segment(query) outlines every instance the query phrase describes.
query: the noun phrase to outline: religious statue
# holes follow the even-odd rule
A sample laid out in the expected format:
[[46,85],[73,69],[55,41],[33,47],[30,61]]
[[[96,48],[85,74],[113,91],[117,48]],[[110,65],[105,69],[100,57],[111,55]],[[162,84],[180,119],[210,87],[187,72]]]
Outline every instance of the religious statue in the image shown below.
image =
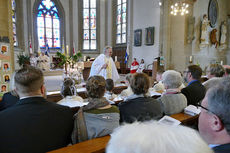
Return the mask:
[[203,16],[203,19],[201,27],[201,33],[200,44],[200,48],[204,48],[205,47],[209,44],[208,37],[209,33],[208,32],[209,21],[210,22],[208,19],[207,15],[205,13]]
[[226,40],[227,36],[226,38],[227,32],[227,25],[226,21],[223,21],[220,29],[221,34],[220,39],[220,49],[226,49],[227,47],[227,42]]
[[38,57],[37,62],[37,67],[44,71],[49,71],[50,69],[50,61],[48,56],[44,54],[46,53],[42,52],[40,56]]
[[218,29],[214,29],[211,31],[210,38],[211,44],[214,44],[217,49],[217,47],[218,43],[216,34],[217,30]]

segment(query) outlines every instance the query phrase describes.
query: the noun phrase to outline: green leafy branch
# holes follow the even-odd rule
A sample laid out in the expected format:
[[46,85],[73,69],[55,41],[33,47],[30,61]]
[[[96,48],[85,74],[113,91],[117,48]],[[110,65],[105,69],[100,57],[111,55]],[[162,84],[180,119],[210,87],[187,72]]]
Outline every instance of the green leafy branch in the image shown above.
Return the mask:
[[82,54],[80,51],[75,54],[71,56],[67,56],[64,54],[60,52],[57,52],[56,54],[61,60],[61,62],[57,65],[63,66],[65,64],[69,64],[72,68],[74,65],[75,64],[76,64],[82,56]]

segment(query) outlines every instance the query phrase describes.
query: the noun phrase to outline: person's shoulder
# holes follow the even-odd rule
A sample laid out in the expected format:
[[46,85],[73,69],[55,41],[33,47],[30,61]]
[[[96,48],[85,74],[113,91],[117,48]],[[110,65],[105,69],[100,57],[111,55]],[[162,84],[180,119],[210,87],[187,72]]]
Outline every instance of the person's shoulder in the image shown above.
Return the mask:
[[57,110],[64,111],[66,111],[69,112],[67,111],[72,112],[70,107],[62,105],[57,104],[53,102],[47,102],[47,106],[50,107],[51,107]]
[[215,153],[229,153],[230,151],[230,143],[226,144],[225,144],[214,147],[213,149]]
[[116,106],[112,105],[111,109],[110,107],[111,112],[118,113],[119,113],[119,108]]
[[93,64],[96,60],[96,62],[101,60],[106,56],[104,54],[100,54],[100,55],[96,57],[96,58],[93,62]]
[[146,102],[155,103],[159,103],[159,101],[158,100],[151,97],[144,97],[146,101]]

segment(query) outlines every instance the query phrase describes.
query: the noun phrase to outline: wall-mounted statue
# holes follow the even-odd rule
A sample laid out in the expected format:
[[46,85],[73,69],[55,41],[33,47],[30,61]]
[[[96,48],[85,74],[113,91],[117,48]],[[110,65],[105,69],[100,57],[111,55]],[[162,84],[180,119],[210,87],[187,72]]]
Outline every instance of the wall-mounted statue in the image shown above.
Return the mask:
[[209,34],[208,29],[210,21],[209,21],[207,16],[205,13],[203,16],[203,19],[201,27],[201,33],[200,44],[200,48],[203,48],[209,45],[209,40],[208,42],[209,38]]
[[218,44],[216,33],[217,31],[217,29],[214,29],[211,31],[210,38],[211,44],[214,44],[215,46],[216,49]]
[[227,35],[227,22],[225,21],[223,21],[220,28],[220,47],[218,48],[222,49],[226,49],[227,47],[227,39],[226,41]]

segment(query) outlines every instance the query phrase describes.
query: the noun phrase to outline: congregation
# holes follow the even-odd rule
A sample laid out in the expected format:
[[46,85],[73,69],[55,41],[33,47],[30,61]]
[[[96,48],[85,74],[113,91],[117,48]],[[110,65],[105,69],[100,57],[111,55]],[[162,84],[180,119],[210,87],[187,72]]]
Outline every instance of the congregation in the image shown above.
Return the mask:
[[230,25],[230,0],[31,0],[0,0],[0,127],[0,153],[123,153],[230,153]]
[[[131,142],[123,138],[131,139],[136,136],[133,134],[142,135],[141,140],[146,138],[148,142],[153,137],[158,137],[162,144],[167,146],[172,139],[169,135],[163,138],[168,133],[173,133],[177,139],[185,142],[178,142],[181,146],[194,143],[193,151],[211,153],[211,148],[217,153],[225,153],[229,151],[230,141],[230,136],[228,127],[229,121],[228,117],[229,113],[229,85],[230,79],[228,75],[228,69],[218,64],[211,64],[207,70],[208,81],[201,83],[202,69],[196,65],[191,65],[184,71],[183,75],[174,70],[169,70],[163,71],[160,68],[157,74],[157,83],[150,85],[150,80],[148,75],[144,73],[131,73],[127,74],[125,84],[128,87],[118,95],[113,93],[114,85],[114,81],[111,75],[107,75],[112,71],[105,71],[105,77],[95,74],[89,77],[86,83],[87,98],[85,99],[77,95],[77,91],[74,80],[70,78],[65,78],[62,85],[61,94],[63,99],[56,103],[46,101],[46,88],[44,85],[44,78],[42,70],[32,66],[28,66],[16,71],[11,81],[12,87],[10,92],[4,94],[1,104],[0,121],[2,124],[0,128],[1,141],[0,148],[0,152],[45,152],[60,148],[70,144],[74,144],[91,139],[112,134],[112,138],[108,144],[107,152],[133,152],[133,149],[139,149],[141,153],[146,151],[149,152],[155,152],[163,148],[156,145],[154,140],[149,144],[128,147]],[[198,127],[193,130],[179,125],[177,130],[170,126],[161,124],[156,122],[165,115],[170,115],[182,112],[189,105],[195,105],[201,110]],[[157,99],[150,96],[151,89],[162,94]],[[176,147],[170,147],[170,149],[175,149],[175,152],[183,152],[183,150]],[[101,69],[108,69],[112,64],[102,65]],[[119,149],[116,146],[119,141],[125,142]],[[117,97],[123,100],[118,103],[114,102]],[[132,145],[141,141],[135,138],[136,142],[132,141]],[[178,133],[179,129],[184,132]],[[170,142],[172,146],[176,143]],[[196,133],[197,128],[200,134]],[[77,110],[72,110],[77,107]]]

